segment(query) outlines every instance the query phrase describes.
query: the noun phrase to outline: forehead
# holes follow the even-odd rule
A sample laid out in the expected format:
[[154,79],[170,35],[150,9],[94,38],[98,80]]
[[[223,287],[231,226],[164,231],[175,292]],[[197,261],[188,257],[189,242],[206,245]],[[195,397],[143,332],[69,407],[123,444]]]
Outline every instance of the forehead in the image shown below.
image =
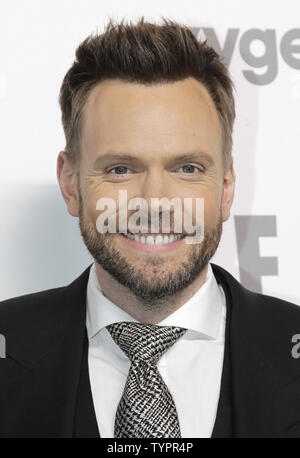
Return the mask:
[[218,114],[212,99],[204,85],[192,78],[188,78],[181,81],[170,83],[147,85],[125,82],[121,80],[105,80],[99,83],[91,90],[83,111],[82,138],[82,146],[83,154],[98,155],[108,149],[124,151],[143,154],[148,153],[153,157],[157,154],[184,153],[188,150],[201,149],[214,154],[221,154],[222,131]]

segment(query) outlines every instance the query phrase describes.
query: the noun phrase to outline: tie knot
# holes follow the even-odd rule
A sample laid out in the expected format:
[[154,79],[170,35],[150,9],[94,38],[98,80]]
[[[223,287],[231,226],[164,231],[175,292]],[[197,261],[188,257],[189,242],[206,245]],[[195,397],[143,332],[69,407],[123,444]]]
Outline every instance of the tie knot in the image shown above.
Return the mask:
[[113,339],[131,361],[143,361],[152,364],[156,364],[163,353],[175,343],[188,329],[172,326],[162,326],[147,324],[132,322],[119,322],[106,326]]

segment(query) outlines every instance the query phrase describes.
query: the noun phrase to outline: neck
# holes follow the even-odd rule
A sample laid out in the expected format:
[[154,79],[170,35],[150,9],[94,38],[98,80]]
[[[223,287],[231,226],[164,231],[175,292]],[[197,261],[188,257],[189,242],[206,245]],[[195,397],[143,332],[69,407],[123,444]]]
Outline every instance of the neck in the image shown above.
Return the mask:
[[159,306],[154,308],[149,307],[145,308],[145,304],[126,287],[121,284],[114,278],[96,262],[95,262],[97,277],[103,294],[108,299],[141,323],[154,324],[158,323],[177,310],[190,299],[205,282],[207,274],[208,263],[197,278],[189,285],[181,291],[179,291],[176,295],[167,297],[164,301],[160,301]]

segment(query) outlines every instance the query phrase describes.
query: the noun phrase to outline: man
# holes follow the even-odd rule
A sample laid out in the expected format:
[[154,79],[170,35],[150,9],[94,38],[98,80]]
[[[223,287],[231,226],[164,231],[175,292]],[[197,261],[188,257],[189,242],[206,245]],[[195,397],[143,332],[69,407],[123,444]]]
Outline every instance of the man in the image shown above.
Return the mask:
[[[198,42],[188,28],[164,19],[164,25],[147,24],[143,18],[136,24],[109,24],[103,34],[88,37],[76,50],[76,59],[64,78],[60,94],[60,103],[67,145],[57,159],[57,177],[69,214],[78,218],[84,243],[95,261],[70,285],[3,301],[0,305],[0,332],[6,338],[7,353],[0,366],[0,436],[5,437],[190,437],[291,437],[300,435],[300,364],[291,342],[300,331],[300,309],[294,304],[247,290],[224,269],[210,262],[219,244],[223,224],[229,217],[234,194],[235,176],[231,151],[235,110],[231,79],[220,57],[204,42]],[[185,225],[180,234],[174,230],[176,217],[173,209],[169,235],[160,229],[155,234],[149,221],[136,231],[120,229],[120,218],[115,231],[99,231],[98,219],[105,207],[97,203],[106,198],[115,203],[115,216],[120,216],[122,210],[119,200],[119,190],[126,191],[126,203],[135,198],[150,205],[152,198],[179,199],[184,204],[186,199],[202,199],[204,207],[201,242],[187,243],[189,234]],[[127,218],[133,214],[133,207],[128,208]],[[164,212],[159,206],[160,224]],[[193,224],[196,218],[194,206],[192,212]]]

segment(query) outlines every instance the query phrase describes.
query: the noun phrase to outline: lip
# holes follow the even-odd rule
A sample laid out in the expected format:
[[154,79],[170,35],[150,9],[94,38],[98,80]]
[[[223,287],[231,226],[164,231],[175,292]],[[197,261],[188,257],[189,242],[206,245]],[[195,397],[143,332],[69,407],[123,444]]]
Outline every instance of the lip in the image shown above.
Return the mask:
[[184,242],[185,238],[180,239],[170,243],[166,244],[157,245],[153,244],[147,244],[139,242],[135,240],[133,240],[121,234],[118,234],[122,239],[134,248],[138,249],[141,251],[154,253],[152,252],[167,252],[175,250],[178,246]]

